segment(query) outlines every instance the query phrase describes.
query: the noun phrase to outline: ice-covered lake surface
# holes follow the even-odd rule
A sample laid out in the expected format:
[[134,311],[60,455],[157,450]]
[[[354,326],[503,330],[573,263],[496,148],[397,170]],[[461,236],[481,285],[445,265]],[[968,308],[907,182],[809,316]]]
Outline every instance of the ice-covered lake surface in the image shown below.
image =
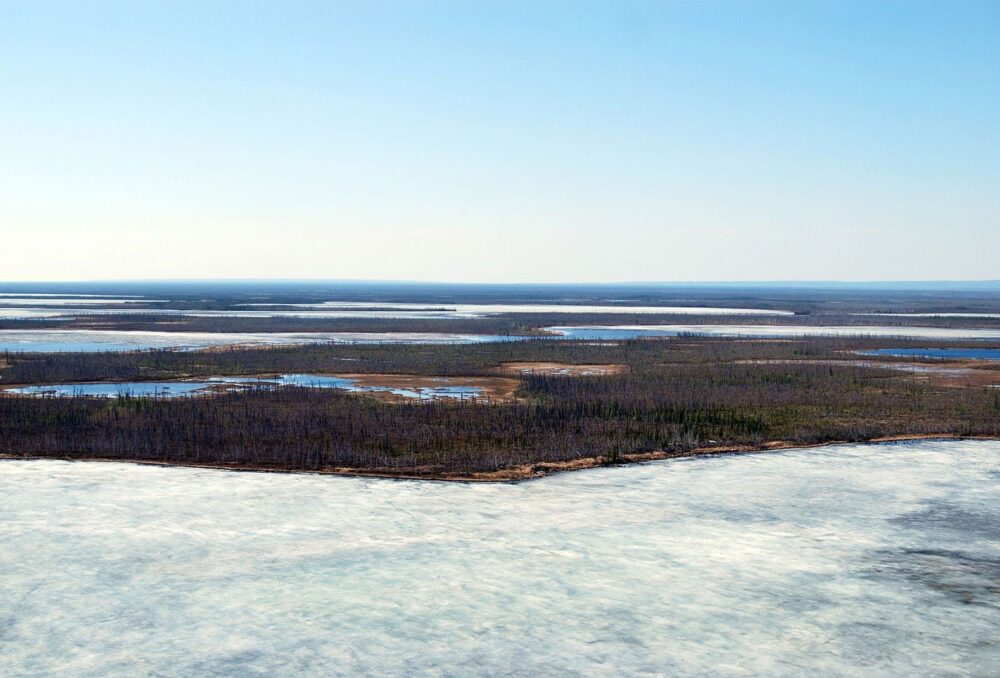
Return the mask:
[[450,343],[460,344],[512,340],[520,337],[491,335],[442,333],[413,333],[395,332],[373,333],[348,332],[290,333],[228,333],[101,330],[0,330],[0,352],[89,352],[176,348],[183,349],[198,349],[234,345],[290,345],[331,342],[336,343],[409,343],[415,344]]
[[692,306],[642,306],[608,305],[528,304],[443,304],[356,302],[332,302],[289,304],[258,303],[227,310],[199,310],[163,308],[115,308],[115,304],[149,302],[158,300],[121,299],[108,301],[109,308],[96,308],[106,300],[89,298],[71,299],[39,299],[35,298],[9,299],[0,298],[0,319],[98,315],[129,313],[156,316],[271,318],[276,317],[311,318],[470,319],[510,313],[566,313],[589,314],[603,313],[645,315],[655,314],[727,316],[793,316],[791,311],[764,309]]
[[[531,339],[527,336],[417,332],[313,332],[291,333],[237,333],[173,332],[69,329],[65,330],[0,330],[0,352],[86,352],[155,349],[198,349],[234,345],[289,345],[331,342],[353,344],[376,343],[431,344],[439,343],[462,344]],[[637,325],[633,326],[561,326],[544,328],[554,333],[553,337],[575,340],[617,340],[679,336],[685,334],[725,337],[748,337],[843,336],[907,337],[944,340],[981,339],[1000,339],[1000,330],[945,328],[856,326],[852,327],[737,325]]]
[[1,675],[526,675],[996,675],[1000,656],[1000,443],[992,441],[927,441],[875,446],[852,445],[745,456],[693,459],[571,473],[522,484],[470,485],[51,461],[0,461],[4,517],[0,524],[0,588],[2,592]]
[[[332,301],[313,303],[291,304],[294,308],[307,309],[333,316],[363,317],[378,314],[392,314],[387,317],[417,317],[472,318],[511,313],[607,313],[640,314],[707,315],[743,315],[788,316],[793,315],[792,311],[768,309],[696,306],[589,305],[564,304],[454,304],[392,303]],[[245,304],[252,308],[266,308],[280,304]]]
[[[29,319],[52,318],[67,315],[67,311],[62,309],[15,307],[0,307],[0,320],[17,319]],[[115,309],[113,313],[121,313],[121,309]],[[108,314],[113,311],[107,310]]]
[[911,326],[856,326],[706,325],[645,325],[611,326],[559,326],[543,328],[569,339],[594,340],[616,340],[678,336],[684,334],[704,336],[777,338],[811,336],[849,336],[898,337],[947,340],[978,339],[1000,339],[1000,329],[943,328]]
[[20,295],[6,294],[0,296],[0,305],[33,306],[54,306],[58,307],[84,305],[98,306],[103,305],[118,305],[142,303],[159,302],[164,300],[137,298],[133,297],[125,298],[116,298],[100,296],[76,295],[65,296],[57,295]]

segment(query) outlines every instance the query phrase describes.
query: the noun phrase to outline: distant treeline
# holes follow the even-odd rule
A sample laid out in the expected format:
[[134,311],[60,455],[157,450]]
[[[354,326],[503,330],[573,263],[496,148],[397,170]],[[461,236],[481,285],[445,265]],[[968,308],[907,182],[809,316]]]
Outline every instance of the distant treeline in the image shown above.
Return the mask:
[[15,294],[39,292],[72,294],[143,295],[148,300],[136,305],[160,308],[222,310],[240,309],[254,303],[291,305],[341,300],[378,307],[387,303],[408,302],[434,307],[445,307],[457,304],[512,303],[548,303],[594,305],[714,306],[792,310],[801,313],[840,313],[874,311],[911,312],[1000,312],[999,283],[892,283],[828,285],[811,283],[687,284],[653,283],[634,284],[514,285],[307,281],[247,281],[235,282],[177,281],[152,283],[0,283],[0,291]]
[[[8,453],[227,464],[302,469],[335,468],[420,470],[427,473],[489,471],[521,464],[599,456],[612,460],[622,453],[661,450],[690,450],[704,445],[756,444],[775,439],[806,443],[910,433],[1000,434],[1000,390],[942,389],[915,382],[895,372],[840,365],[789,365],[659,361],[670,356],[667,342],[631,342],[619,347],[601,346],[603,358],[618,358],[633,368],[621,375],[594,377],[524,376],[515,402],[489,405],[440,402],[390,404],[367,397],[309,388],[258,390],[209,398],[153,399],[24,398],[0,396],[0,452]],[[466,353],[464,370],[516,357],[516,350],[548,351],[549,341],[530,347],[499,345],[453,348],[452,359],[469,347],[486,352],[479,363]],[[388,347],[351,347],[357,357],[399,366],[409,349],[395,353]],[[283,351],[202,353],[196,357],[257,358],[295,355]],[[677,357],[700,347],[703,358],[729,351],[722,345],[676,343]],[[573,354],[583,362],[595,362],[589,347],[561,345],[550,356]],[[166,359],[165,351],[125,356],[145,360]],[[321,356],[325,347],[314,347],[299,356]],[[773,343],[775,352],[799,349]],[[109,356],[80,356],[81,361],[96,361]]]
[[876,316],[826,311],[805,311],[787,316],[590,313],[509,313],[473,318],[406,318],[268,317],[222,316],[196,317],[179,313],[150,313],[134,312],[71,315],[48,318],[0,318],[0,330],[63,329],[123,330],[130,331],[248,333],[305,332],[401,332],[479,334],[510,336],[545,334],[541,328],[564,325],[679,325],[860,326],[919,326],[950,328],[1000,328],[1000,318]]

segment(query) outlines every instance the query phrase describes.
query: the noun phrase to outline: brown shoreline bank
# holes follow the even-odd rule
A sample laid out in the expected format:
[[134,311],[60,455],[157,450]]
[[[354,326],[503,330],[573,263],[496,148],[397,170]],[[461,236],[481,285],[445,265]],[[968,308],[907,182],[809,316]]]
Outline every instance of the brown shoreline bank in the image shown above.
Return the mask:
[[93,462],[126,463],[155,466],[178,467],[260,473],[287,473],[404,480],[418,480],[444,482],[464,482],[509,483],[538,479],[559,473],[608,466],[620,466],[660,460],[720,455],[761,453],[797,449],[805,449],[850,444],[873,445],[883,443],[922,440],[1000,440],[1000,436],[980,435],[963,435],[952,433],[927,433],[883,436],[860,440],[834,440],[817,443],[799,443],[781,440],[771,441],[758,445],[714,446],[681,451],[667,451],[621,454],[617,463],[610,464],[604,456],[582,457],[567,461],[530,463],[493,471],[469,472],[445,472],[419,468],[399,469],[384,468],[360,469],[345,467],[329,467],[317,469],[304,469],[274,465],[256,465],[129,459],[59,455],[45,455],[0,453],[0,460],[51,460]]

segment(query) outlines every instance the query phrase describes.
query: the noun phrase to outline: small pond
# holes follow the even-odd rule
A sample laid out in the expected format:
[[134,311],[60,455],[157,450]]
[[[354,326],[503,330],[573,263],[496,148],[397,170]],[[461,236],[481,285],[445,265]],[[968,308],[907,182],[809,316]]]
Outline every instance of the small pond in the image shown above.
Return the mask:
[[1000,348],[888,348],[861,351],[857,352],[862,355],[919,358],[932,358],[946,360],[973,359],[980,360],[1000,360]]
[[24,386],[4,389],[0,392],[21,395],[71,397],[152,397],[171,398],[198,395],[203,395],[249,387],[272,388],[287,386],[340,389],[355,392],[387,393],[407,398],[429,400],[441,398],[460,399],[476,398],[483,395],[482,389],[476,386],[448,383],[407,387],[362,383],[356,378],[311,374],[285,374],[272,377],[213,377],[200,381],[118,382],[53,384]]

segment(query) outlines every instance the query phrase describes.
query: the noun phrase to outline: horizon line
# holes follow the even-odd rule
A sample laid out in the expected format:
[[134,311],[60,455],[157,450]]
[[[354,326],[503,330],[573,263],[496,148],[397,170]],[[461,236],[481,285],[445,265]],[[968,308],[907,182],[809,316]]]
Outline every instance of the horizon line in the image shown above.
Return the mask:
[[168,284],[185,283],[240,284],[279,283],[344,284],[448,285],[489,286],[637,286],[641,285],[660,286],[743,286],[800,285],[804,286],[833,285],[1000,285],[1000,278],[954,279],[787,279],[766,280],[756,279],[718,280],[676,280],[560,281],[556,282],[522,281],[517,282],[428,280],[359,278],[232,278],[121,278],[0,280],[0,286],[15,285],[130,284]]

